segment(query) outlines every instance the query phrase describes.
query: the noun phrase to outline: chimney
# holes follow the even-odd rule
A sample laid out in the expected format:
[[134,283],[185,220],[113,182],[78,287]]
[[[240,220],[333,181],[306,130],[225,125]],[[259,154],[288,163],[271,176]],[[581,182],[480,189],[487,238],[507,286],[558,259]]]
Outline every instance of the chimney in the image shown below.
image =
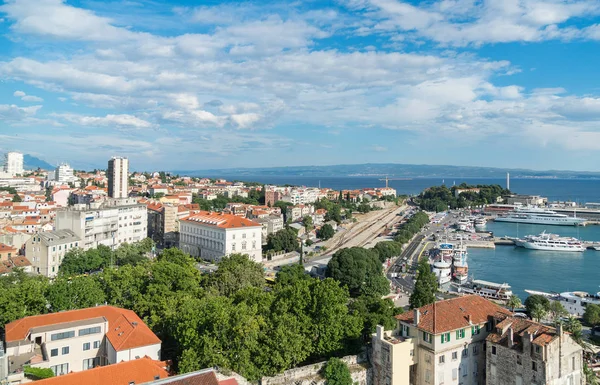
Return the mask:
[[472,321],[471,316],[469,313],[467,316],[467,320],[470,326],[471,324],[472,326]]
[[420,313],[419,309],[414,309],[414,325],[417,327],[420,321]]
[[383,340],[384,338],[384,327],[380,325],[377,325],[376,328],[376,335],[378,340]]
[[511,348],[514,344],[514,334],[512,326],[508,328],[508,347]]

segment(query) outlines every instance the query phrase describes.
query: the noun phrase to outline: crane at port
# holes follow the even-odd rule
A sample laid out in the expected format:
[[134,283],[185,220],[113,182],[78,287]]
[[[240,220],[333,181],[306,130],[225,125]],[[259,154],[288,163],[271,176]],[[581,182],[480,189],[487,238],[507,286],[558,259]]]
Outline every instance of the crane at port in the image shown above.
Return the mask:
[[379,179],[379,181],[384,181],[386,182],[386,186],[384,187],[388,188],[388,181],[392,181],[407,180],[411,180],[411,178],[388,178],[387,174],[385,178],[386,179]]

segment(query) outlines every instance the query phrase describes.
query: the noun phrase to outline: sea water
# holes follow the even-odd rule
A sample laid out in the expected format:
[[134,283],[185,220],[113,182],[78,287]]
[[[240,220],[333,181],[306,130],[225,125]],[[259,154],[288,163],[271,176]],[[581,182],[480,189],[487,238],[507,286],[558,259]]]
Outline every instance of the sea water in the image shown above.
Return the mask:
[[[496,246],[496,249],[488,249],[468,248],[468,254],[469,274],[478,279],[501,283],[505,282],[511,285],[513,292],[523,300],[528,296],[524,289],[550,292],[579,291],[585,291],[592,293],[600,292],[600,251],[588,250],[581,252],[554,252],[524,249],[513,246]],[[576,237],[584,241],[600,241],[600,226],[587,226],[583,227],[567,226],[550,226],[492,222],[487,222],[486,231],[492,231],[496,237],[508,236],[515,237],[523,237],[527,235],[538,234],[543,231],[564,236]]]

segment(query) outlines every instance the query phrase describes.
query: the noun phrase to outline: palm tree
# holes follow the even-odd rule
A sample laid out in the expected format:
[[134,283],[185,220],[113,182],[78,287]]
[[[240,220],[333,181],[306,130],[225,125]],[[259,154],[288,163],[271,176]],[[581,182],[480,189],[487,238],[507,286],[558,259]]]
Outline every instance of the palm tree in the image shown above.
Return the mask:
[[547,313],[546,309],[540,304],[536,304],[533,308],[531,312],[531,316],[538,322],[540,322],[545,316],[546,318]]
[[522,307],[522,303],[519,297],[518,296],[513,294],[509,299],[507,302],[507,305],[511,310],[513,313],[515,309],[518,308]]

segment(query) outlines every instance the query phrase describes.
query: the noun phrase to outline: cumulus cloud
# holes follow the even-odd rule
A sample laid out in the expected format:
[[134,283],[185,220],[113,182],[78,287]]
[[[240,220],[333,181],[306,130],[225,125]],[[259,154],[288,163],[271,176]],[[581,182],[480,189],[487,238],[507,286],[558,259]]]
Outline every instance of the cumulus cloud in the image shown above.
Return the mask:
[[44,100],[40,97],[39,97],[31,95],[27,95],[25,92],[18,90],[13,93],[13,96],[21,98],[22,101],[29,102],[41,102]]

